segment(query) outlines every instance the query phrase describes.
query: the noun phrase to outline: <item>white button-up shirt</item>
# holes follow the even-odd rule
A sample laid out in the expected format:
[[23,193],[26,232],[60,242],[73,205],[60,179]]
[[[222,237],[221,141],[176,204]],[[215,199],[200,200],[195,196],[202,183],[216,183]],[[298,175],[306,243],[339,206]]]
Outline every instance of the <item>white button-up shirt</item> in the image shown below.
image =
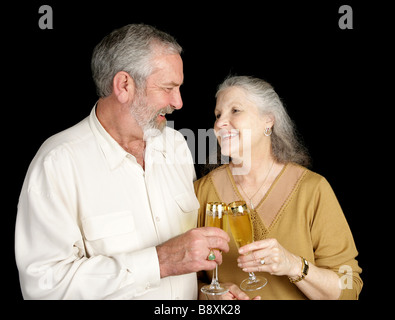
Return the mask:
[[191,154],[183,136],[173,129],[166,127],[161,135],[147,141],[145,153],[145,172],[132,154],[127,153],[108,133],[101,125],[93,108],[90,116],[74,126],[50,138],[44,143],[31,163],[23,185],[19,201],[16,227],[15,250],[23,297],[30,299],[197,299],[197,282],[195,273],[161,279],[156,246],[196,226],[198,203],[194,193],[193,184],[195,173]]

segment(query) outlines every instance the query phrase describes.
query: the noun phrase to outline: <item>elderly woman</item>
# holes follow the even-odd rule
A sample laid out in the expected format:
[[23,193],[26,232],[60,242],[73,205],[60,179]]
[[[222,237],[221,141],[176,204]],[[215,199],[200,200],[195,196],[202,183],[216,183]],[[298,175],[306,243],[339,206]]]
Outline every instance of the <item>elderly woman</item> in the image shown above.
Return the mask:
[[[199,223],[203,227],[205,219],[205,204],[210,201],[219,201],[227,203],[237,200],[243,200],[251,210],[251,216],[254,232],[254,243],[242,247],[238,250],[231,234],[230,251],[223,255],[223,262],[219,269],[219,281],[229,288],[229,292],[221,296],[205,296],[210,299],[357,299],[362,287],[361,269],[355,259],[358,253],[350,230],[341,208],[332,189],[324,177],[307,169],[309,158],[305,149],[297,138],[293,124],[286,112],[278,96],[270,84],[260,79],[242,76],[228,78],[220,85],[216,95],[215,120],[214,127],[222,154],[231,158],[230,163],[220,166],[202,178],[195,182],[195,191],[200,202]],[[268,279],[268,284],[260,290],[244,293],[238,286],[242,280],[246,278],[246,272],[261,274]],[[200,298],[206,298],[202,293]]]

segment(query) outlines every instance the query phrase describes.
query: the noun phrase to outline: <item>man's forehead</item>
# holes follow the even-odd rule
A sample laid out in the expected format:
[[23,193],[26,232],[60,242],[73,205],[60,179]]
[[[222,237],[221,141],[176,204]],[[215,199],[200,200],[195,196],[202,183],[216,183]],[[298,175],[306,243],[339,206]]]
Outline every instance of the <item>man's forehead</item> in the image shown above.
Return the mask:
[[183,67],[183,62],[181,56],[178,54],[165,54],[163,55],[158,55],[154,57],[152,61],[156,68],[159,69],[163,69],[171,67],[173,68],[177,67],[182,69]]
[[183,70],[183,66],[181,57],[177,54],[178,55],[165,55],[156,57],[154,61],[155,67],[154,71],[149,78],[155,82],[160,81],[162,85],[174,87],[182,85],[184,80]]

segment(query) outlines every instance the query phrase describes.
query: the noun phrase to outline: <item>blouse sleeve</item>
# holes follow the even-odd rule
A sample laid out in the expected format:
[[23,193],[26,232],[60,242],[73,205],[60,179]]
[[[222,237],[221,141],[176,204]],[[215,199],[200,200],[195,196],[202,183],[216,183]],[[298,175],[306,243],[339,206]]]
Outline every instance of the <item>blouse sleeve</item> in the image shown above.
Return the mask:
[[314,264],[318,267],[330,269],[338,274],[339,278],[339,284],[342,290],[340,299],[357,299],[362,288],[363,283],[360,277],[362,270],[359,266],[357,260],[355,259],[358,254],[351,231],[338,201],[331,187],[325,178],[321,177],[313,196],[312,206],[313,217],[311,222],[311,235],[313,244],[315,259]]

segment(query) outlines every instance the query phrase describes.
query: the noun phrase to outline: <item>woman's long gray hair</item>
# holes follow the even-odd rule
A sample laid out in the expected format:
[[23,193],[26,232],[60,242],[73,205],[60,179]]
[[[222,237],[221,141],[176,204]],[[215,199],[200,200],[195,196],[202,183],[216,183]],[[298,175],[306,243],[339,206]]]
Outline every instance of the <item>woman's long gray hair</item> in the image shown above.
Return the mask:
[[237,87],[243,89],[251,101],[255,103],[262,115],[271,115],[274,119],[274,124],[272,130],[271,139],[273,156],[278,162],[283,163],[291,162],[305,166],[310,166],[310,158],[307,151],[297,133],[293,122],[287,113],[285,108],[278,95],[273,88],[268,82],[257,78],[246,76],[230,76],[223,83],[219,85],[215,98],[223,91],[231,87]]

